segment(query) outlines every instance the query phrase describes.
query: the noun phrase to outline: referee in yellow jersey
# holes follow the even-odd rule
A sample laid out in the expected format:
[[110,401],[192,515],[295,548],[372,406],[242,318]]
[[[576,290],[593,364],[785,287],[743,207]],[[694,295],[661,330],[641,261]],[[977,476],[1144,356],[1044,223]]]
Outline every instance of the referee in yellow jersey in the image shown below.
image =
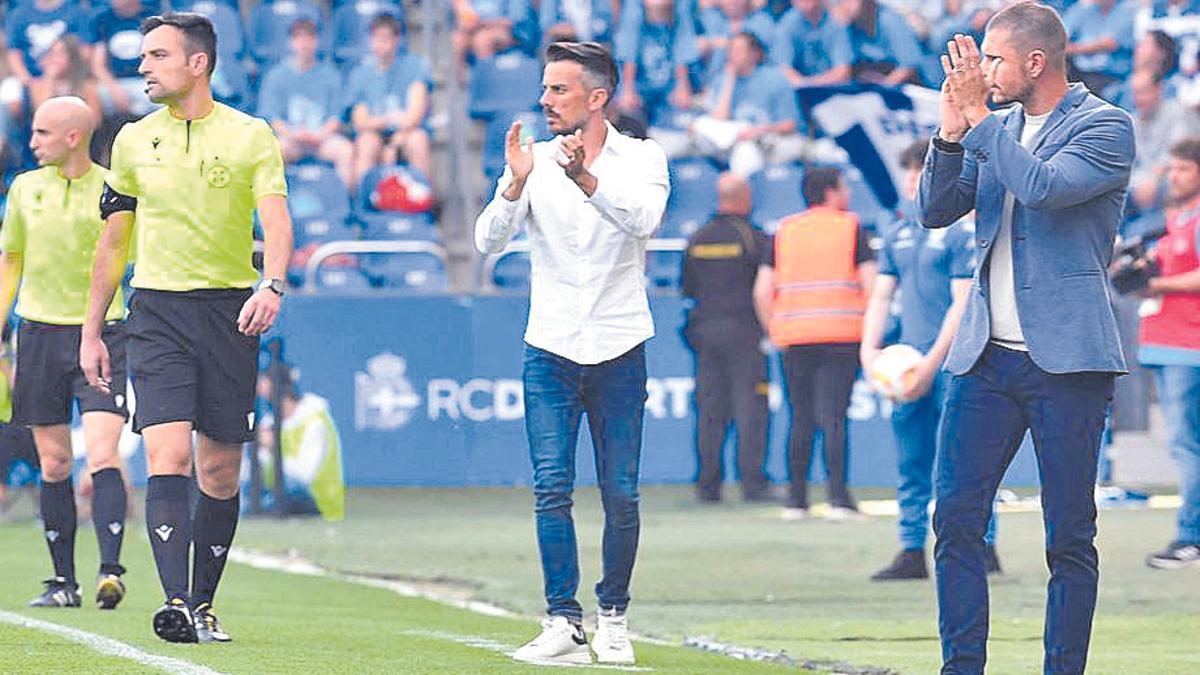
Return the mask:
[[93,260],[103,224],[95,208],[104,184],[105,168],[92,163],[87,150],[96,125],[95,115],[80,97],[62,97],[46,100],[34,113],[30,146],[41,168],[19,175],[12,183],[0,238],[0,316],[7,316],[19,289],[17,312],[22,319],[18,333],[17,370],[14,391],[14,424],[31,427],[43,474],[39,502],[55,576],[45,581],[45,591],[29,604],[39,607],[80,607],[81,597],[75,574],[74,550],[77,516],[71,469],[73,456],[69,424],[73,404],[78,401],[87,449],[87,470],[92,473],[94,489],[92,514],[100,551],[100,570],[95,601],[102,609],[114,609],[125,593],[119,561],[127,503],[118,450],[119,437],[128,415],[125,403],[124,304],[119,293],[100,308],[98,331],[113,357],[111,390],[103,392],[90,388],[78,364],[81,328],[84,321]]
[[[153,627],[158,637],[171,642],[229,642],[211,606],[239,518],[238,483],[243,443],[253,439],[259,336],[271,327],[280,308],[292,239],[281,150],[268,123],[213,101],[210,84],[217,53],[213,25],[198,14],[170,13],[144,21],[140,68],[150,100],[166,106],[123,128],[115,139],[100,208],[106,224],[97,253],[79,358],[88,381],[104,391],[112,386],[109,353],[100,337],[105,310],[125,270],[132,232],[136,231],[136,260],[128,326],[128,360],[136,397],[134,429],[144,437],[150,474],[146,499],[146,524],[167,603],[154,614]],[[257,208],[265,237],[264,280],[253,268],[253,214]],[[192,430],[197,432],[196,462],[200,493],[194,516],[189,507],[189,479],[193,464]],[[188,549],[194,548],[190,589]]]

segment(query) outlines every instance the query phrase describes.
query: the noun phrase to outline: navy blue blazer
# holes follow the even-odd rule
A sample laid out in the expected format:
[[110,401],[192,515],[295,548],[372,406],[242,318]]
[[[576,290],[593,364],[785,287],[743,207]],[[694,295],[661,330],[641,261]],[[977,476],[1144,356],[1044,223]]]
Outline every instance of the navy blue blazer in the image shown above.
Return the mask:
[[1006,192],[1014,194],[1012,233],[1014,280],[1020,324],[1033,362],[1049,374],[1094,371],[1122,373],[1126,370],[1110,298],[1106,272],[1112,257],[1114,240],[1121,217],[1135,151],[1132,120],[1127,113],[1090,94],[1083,85],[1075,83],[1054,110],[1034,140],[1031,152],[1019,143],[1024,118],[1020,104],[990,115],[961,139],[963,152],[945,152],[930,143],[917,197],[920,220],[926,228],[947,227],[975,208],[976,212],[976,243],[980,258],[964,315],[945,365],[956,376],[967,373],[979,358],[991,337],[988,274],[992,245],[999,231]]

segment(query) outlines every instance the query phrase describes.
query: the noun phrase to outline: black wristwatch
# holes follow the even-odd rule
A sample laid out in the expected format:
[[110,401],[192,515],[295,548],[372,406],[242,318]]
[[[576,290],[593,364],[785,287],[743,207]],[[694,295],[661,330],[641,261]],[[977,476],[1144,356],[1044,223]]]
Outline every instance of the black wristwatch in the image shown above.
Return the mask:
[[957,142],[948,141],[940,137],[940,134],[935,134],[932,138],[933,145],[940,151],[955,154],[964,152],[963,146]]
[[285,284],[283,280],[276,278],[272,278],[270,279],[263,279],[258,286],[257,290],[269,289],[278,296],[281,297],[285,294]]

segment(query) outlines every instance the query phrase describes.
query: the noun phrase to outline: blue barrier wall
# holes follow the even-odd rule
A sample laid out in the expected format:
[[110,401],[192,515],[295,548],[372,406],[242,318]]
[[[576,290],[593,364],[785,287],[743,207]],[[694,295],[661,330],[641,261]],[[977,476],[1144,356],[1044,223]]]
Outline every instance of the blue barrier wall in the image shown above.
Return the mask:
[[[288,296],[276,333],[284,337],[285,359],[299,369],[301,387],[327,398],[342,435],[347,483],[353,485],[528,485],[531,474],[524,431],[520,376],[521,340],[527,314],[527,297],[364,297]],[[651,299],[657,334],[647,345],[649,380],[642,473],[644,482],[672,483],[693,481],[695,469],[692,355],[679,335],[685,313],[682,299],[665,296]],[[853,485],[894,486],[896,479],[895,449],[889,420],[890,406],[861,381],[856,386],[850,409],[850,478]],[[768,469],[773,480],[785,480],[787,417],[778,356],[772,360],[772,411]],[[1009,484],[1036,484],[1036,469],[1031,452],[1024,448],[1008,473]],[[583,429],[577,469],[580,483],[594,482],[592,448]],[[823,476],[819,458],[814,461],[814,476]],[[727,475],[733,475],[732,458],[727,456]]]

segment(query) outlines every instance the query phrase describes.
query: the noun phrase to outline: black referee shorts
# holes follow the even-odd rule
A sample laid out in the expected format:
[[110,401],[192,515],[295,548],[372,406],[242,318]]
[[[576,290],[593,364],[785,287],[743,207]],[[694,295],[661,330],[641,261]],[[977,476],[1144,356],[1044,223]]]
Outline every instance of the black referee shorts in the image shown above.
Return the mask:
[[105,326],[101,336],[109,351],[112,375],[112,394],[105,394],[88,385],[79,364],[81,327],[76,325],[57,325],[23,320],[18,331],[17,353],[13,402],[13,423],[22,426],[60,425],[70,423],[72,404],[77,400],[80,413],[109,412],[127,418],[126,393],[126,329],[124,323],[114,322]]
[[172,422],[189,421],[197,431],[216,441],[224,443],[241,443],[253,440],[259,338],[244,335],[237,330],[237,319],[243,305],[252,294],[251,289],[212,289],[178,292],[137,289],[130,300],[128,358],[137,404],[134,416],[134,430],[139,433],[147,427]]

